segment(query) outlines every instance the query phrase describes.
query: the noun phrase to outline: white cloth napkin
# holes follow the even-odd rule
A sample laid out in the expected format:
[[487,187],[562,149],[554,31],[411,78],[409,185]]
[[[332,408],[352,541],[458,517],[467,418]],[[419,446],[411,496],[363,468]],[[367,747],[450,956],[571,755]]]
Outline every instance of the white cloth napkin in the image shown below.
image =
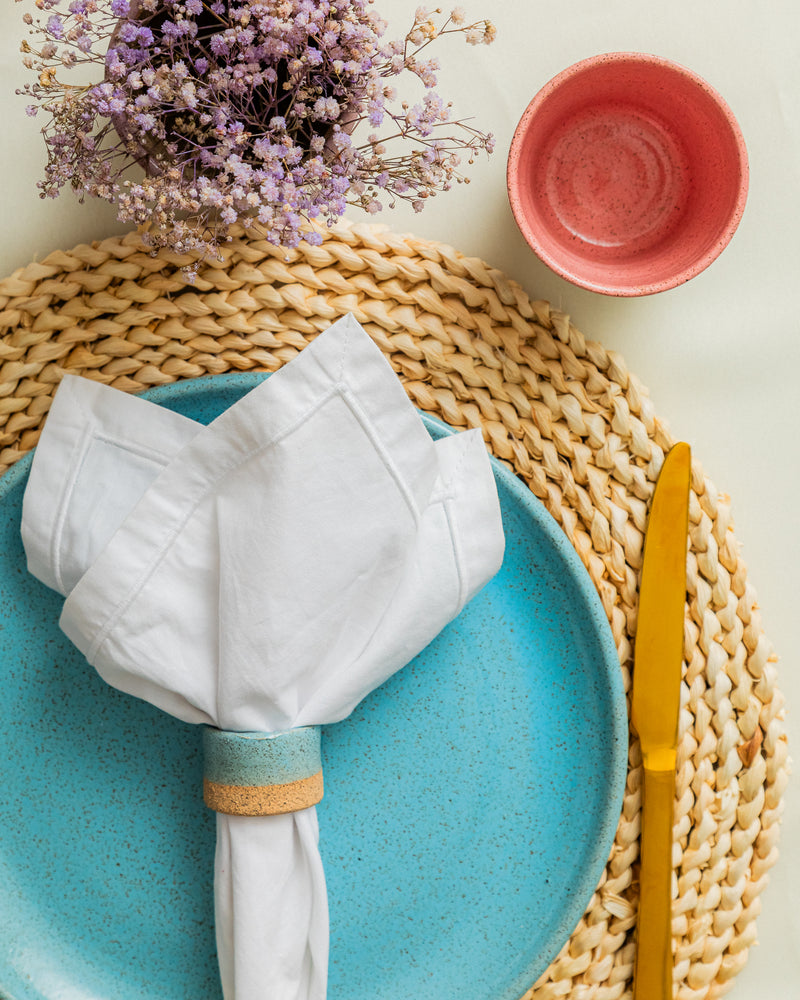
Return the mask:
[[[492,576],[501,564],[504,542],[495,482],[479,431],[467,432],[432,441],[385,358],[351,315],[324,332],[295,359],[205,427],[153,404],[84,379],[66,376],[59,388],[34,458],[23,506],[22,533],[30,571],[66,597],[60,625],[107,682],[182,719],[227,730],[272,732],[341,720],[371,691],[416,655]],[[328,914],[315,808],[263,818],[217,814],[215,909],[221,979],[226,1000],[324,1000],[327,980]]]

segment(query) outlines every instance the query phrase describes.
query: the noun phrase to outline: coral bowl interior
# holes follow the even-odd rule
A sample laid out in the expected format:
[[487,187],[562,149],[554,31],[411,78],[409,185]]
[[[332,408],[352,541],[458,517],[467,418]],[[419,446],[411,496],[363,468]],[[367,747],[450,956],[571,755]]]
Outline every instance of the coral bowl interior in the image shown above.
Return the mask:
[[741,131],[727,104],[705,81],[687,69],[657,56],[634,53],[609,53],[589,58],[568,68],[544,86],[528,106],[516,130],[509,153],[507,177],[510,204],[521,233],[539,257],[556,272],[577,285],[606,294],[624,296],[645,295],[671,288],[698,274],[718,256],[731,239],[744,211],[748,184],[747,154]]

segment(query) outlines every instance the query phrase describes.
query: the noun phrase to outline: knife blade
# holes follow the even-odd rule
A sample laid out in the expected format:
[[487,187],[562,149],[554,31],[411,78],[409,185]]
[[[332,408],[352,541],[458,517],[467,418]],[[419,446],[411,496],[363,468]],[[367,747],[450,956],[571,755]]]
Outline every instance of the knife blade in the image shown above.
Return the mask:
[[686,590],[686,564],[691,456],[689,445],[681,441],[668,452],[657,481],[646,528],[635,641],[631,724],[640,741],[644,770],[640,864],[640,892],[634,972],[634,1000],[671,1000],[673,966],[671,924],[672,835]]

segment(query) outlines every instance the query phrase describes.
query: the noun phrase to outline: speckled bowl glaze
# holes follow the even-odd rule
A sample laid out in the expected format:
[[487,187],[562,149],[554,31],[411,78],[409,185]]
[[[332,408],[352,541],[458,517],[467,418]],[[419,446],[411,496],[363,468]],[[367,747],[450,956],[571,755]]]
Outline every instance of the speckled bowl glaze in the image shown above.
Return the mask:
[[552,79],[532,100],[518,124],[510,149],[507,172],[508,192],[513,214],[525,239],[544,263],[572,283],[600,293],[621,296],[647,295],[677,286],[703,271],[727,246],[743,215],[748,189],[748,166],[745,142],[732,112],[716,91],[692,71],[654,55],[621,52],[598,55],[574,64]]

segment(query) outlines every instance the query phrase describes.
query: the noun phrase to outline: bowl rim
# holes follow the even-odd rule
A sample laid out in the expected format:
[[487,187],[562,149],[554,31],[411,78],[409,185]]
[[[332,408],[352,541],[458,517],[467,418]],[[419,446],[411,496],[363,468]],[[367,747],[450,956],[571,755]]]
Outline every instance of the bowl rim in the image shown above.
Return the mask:
[[[741,128],[729,105],[714,87],[693,70],[668,58],[646,52],[616,51],[596,54],[580,60],[562,70],[543,85],[528,104],[516,127],[510,144],[506,168],[506,186],[511,209],[519,230],[533,251],[550,269],[573,284],[598,293],[620,297],[630,297],[654,294],[681,285],[706,269],[721,253],[729,243],[738,227],[744,212],[749,188],[749,166],[747,150]],[[585,277],[562,262],[545,248],[532,230],[524,213],[519,192],[519,165],[525,138],[531,121],[545,101],[566,82],[589,69],[609,62],[654,65],[678,73],[708,95],[722,114],[731,132],[738,154],[739,183],[736,201],[724,228],[700,257],[692,263],[663,278],[648,283],[634,284],[604,282]]]

